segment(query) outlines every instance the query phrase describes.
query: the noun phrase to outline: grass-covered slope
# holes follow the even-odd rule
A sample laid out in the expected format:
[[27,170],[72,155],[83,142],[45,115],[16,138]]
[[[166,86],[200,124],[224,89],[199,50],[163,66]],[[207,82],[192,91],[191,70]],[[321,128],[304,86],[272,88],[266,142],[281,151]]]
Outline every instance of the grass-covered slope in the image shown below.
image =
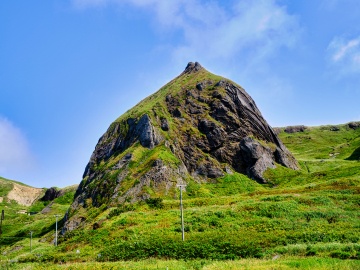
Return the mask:
[[[99,208],[88,206],[87,211],[82,213],[86,219],[84,226],[69,233],[59,239],[59,245],[56,249],[48,242],[42,243],[36,242],[33,253],[29,253],[28,238],[15,243],[10,243],[2,248],[2,259],[15,259],[21,262],[86,262],[71,269],[104,269],[121,265],[125,268],[165,267],[166,262],[154,260],[136,263],[135,260],[151,258],[162,260],[166,259],[177,260],[167,262],[176,269],[213,269],[247,267],[254,269],[265,269],[273,267],[281,269],[295,268],[304,269],[327,269],[336,265],[336,269],[360,269],[360,162],[355,157],[360,145],[360,129],[353,130],[341,124],[338,131],[331,131],[329,127],[312,127],[303,132],[289,134],[281,132],[279,136],[299,161],[301,168],[298,172],[281,167],[265,172],[270,184],[261,185],[241,174],[235,173],[219,179],[215,182],[199,184],[191,181],[184,194],[185,242],[181,241],[181,226],[179,212],[179,190],[164,199],[153,199],[133,204],[127,202],[117,207],[108,208],[105,204]],[[32,222],[41,222],[38,217],[18,218],[19,225],[12,235],[26,234],[29,230],[38,228],[34,223],[29,223],[29,218],[33,218]],[[51,239],[54,224],[52,214],[48,218],[53,220],[37,235],[38,239]],[[226,260],[234,260],[251,257],[260,260],[230,262]],[[111,264],[106,261],[133,260],[131,263]],[[278,262],[270,261],[274,258],[280,258]],[[213,260],[225,260],[214,264]],[[183,262],[192,258],[196,261]],[[95,265],[96,261],[105,263]],[[340,261],[344,259],[351,259],[351,261]],[[16,251],[16,246],[22,247]]]
[[[64,188],[62,192],[63,195],[51,201],[41,201],[40,198],[45,194],[46,188],[40,189],[30,187],[20,182],[0,178],[0,194],[1,198],[0,205],[0,211],[4,209],[4,218],[1,223],[0,246],[0,259],[3,261],[27,252],[30,247],[29,241],[31,231],[33,239],[32,243],[33,249],[37,248],[42,249],[43,247],[48,248],[49,242],[54,239],[55,221],[55,214],[60,215],[60,221],[66,212],[73,199],[77,185]],[[14,192],[14,187],[26,187],[25,191],[33,189],[40,193],[35,201],[30,205],[21,204],[22,200],[9,199],[11,192]],[[17,190],[17,196],[21,196],[22,190]]]
[[340,186],[347,184],[352,185],[356,190],[359,185],[359,177],[360,158],[359,154],[360,142],[360,128],[352,129],[346,124],[333,127],[332,126],[309,127],[305,131],[291,134],[283,132],[278,135],[281,139],[295,156],[301,165],[301,170],[296,172],[288,170],[285,168],[279,168],[273,171],[269,170],[267,176],[275,185],[284,186],[294,186],[310,184],[313,188],[318,184],[323,187],[333,182]]

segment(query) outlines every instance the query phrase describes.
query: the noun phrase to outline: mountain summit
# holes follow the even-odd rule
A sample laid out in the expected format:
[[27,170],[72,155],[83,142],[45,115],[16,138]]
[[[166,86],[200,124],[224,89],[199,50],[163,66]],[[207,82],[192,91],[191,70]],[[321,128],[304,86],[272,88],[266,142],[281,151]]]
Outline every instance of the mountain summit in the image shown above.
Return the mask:
[[268,182],[263,176],[265,170],[280,165],[293,169],[299,168],[296,160],[283,144],[265,120],[253,100],[242,87],[227,79],[210,73],[198,63],[190,62],[182,73],[155,93],[145,99],[114,121],[98,142],[83,175],[83,179],[76,193],[71,213],[90,203],[94,206],[105,204],[118,204],[148,199],[153,196],[171,195],[177,184],[194,181],[198,183],[215,182],[217,178],[236,172],[244,174],[260,183]]

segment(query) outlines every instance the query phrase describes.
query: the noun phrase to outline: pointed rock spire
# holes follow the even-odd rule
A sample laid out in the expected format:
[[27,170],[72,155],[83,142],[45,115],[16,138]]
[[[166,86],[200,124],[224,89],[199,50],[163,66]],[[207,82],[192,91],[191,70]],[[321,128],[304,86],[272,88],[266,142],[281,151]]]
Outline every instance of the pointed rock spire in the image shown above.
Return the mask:
[[200,65],[201,64],[197,62],[193,63],[195,62],[189,62],[186,67],[184,71],[184,73],[193,73],[198,71],[202,69],[204,68]]

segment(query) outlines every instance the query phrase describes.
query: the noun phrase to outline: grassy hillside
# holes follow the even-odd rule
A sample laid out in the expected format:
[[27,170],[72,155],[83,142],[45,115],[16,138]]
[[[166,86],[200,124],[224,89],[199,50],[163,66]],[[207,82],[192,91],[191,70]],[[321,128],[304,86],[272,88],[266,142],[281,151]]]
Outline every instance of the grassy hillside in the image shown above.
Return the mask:
[[[303,132],[289,134],[282,132],[279,137],[300,162],[301,170],[294,171],[281,167],[265,172],[269,185],[260,185],[243,175],[235,173],[205,184],[189,183],[184,196],[185,242],[181,241],[181,225],[179,215],[179,190],[163,199],[154,199],[134,204],[127,203],[109,208],[105,205],[98,208],[89,206],[83,214],[86,225],[69,233],[59,239],[59,247],[54,247],[51,242],[54,236],[54,214],[66,212],[68,202],[55,204],[47,215],[21,216],[14,210],[12,219],[4,221],[2,241],[8,236],[13,241],[3,242],[0,257],[3,264],[18,269],[33,269],[43,267],[47,269],[122,269],[167,269],[217,269],[221,268],[282,269],[360,269],[360,163],[359,159],[360,139],[360,128],[353,130],[341,124],[335,132],[330,126],[312,127]],[[33,253],[29,247],[29,230],[34,230]],[[14,260],[12,264],[4,260]],[[65,262],[71,265],[58,265]],[[110,261],[122,261],[117,264]],[[253,258],[245,260],[240,258]]]
[[[30,206],[21,205],[17,201],[8,199],[7,196],[12,189],[13,189],[14,183],[23,186],[30,187],[22,183],[2,178],[0,180],[0,195],[3,199],[0,203],[0,210],[4,210],[4,219],[1,226],[2,232],[0,236],[0,257],[2,261],[13,257],[23,253],[25,246],[29,247],[30,230],[33,232],[33,239],[32,244],[34,248],[42,245],[49,246],[46,238],[53,239],[53,232],[55,228],[55,219],[54,214],[60,214],[62,218],[72,201],[77,186],[72,186],[64,189],[64,195],[51,202],[46,202],[37,200]],[[43,189],[43,192],[39,198],[44,194],[46,189]]]

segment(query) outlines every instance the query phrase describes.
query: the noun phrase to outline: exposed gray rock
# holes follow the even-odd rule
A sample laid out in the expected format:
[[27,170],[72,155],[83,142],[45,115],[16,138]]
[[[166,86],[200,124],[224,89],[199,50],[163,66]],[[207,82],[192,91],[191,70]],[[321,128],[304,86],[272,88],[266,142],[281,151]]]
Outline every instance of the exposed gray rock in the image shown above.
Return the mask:
[[233,174],[233,172],[229,166],[225,166],[225,169],[224,169],[227,174]]
[[[177,157],[182,160],[190,174],[208,177],[218,177],[223,170],[219,166],[215,164],[217,162],[230,164],[234,170],[241,173],[245,173],[254,178],[262,179],[258,181],[266,181],[260,175],[266,166],[273,167],[276,162],[284,166],[294,169],[298,169],[298,165],[295,159],[279,139],[274,130],[270,127],[262,116],[255,103],[249,95],[242,88],[227,80],[223,79],[215,84],[206,84],[206,80],[199,83],[195,84],[193,89],[188,89],[184,90],[186,97],[185,102],[179,99],[180,95],[176,96],[167,95],[166,102],[168,111],[174,116],[175,109],[186,113],[191,120],[190,124],[198,129],[207,138],[193,136],[191,132],[183,134],[181,138],[179,138],[182,142],[179,147],[170,146],[173,153],[176,153]],[[263,162],[261,159],[256,167],[253,163],[250,167],[254,166],[255,172],[250,173],[249,165],[238,142],[252,134],[257,141],[263,141],[272,145],[269,156],[273,162]],[[209,161],[212,165],[205,165],[200,161],[204,158],[204,153],[210,154],[215,160]],[[299,126],[288,129],[293,131],[298,130],[305,130],[306,126]],[[215,171],[207,169],[216,167]],[[212,98],[207,97],[210,93]],[[260,165],[264,167],[259,169]]]
[[42,210],[40,213],[42,214],[46,214],[50,212],[53,204],[53,202],[52,202],[43,209]]
[[217,148],[221,146],[224,142],[226,140],[227,136],[226,132],[220,127],[219,127],[213,122],[203,119],[199,122],[199,123],[198,127],[199,131],[205,134],[208,140],[209,145],[211,149]]
[[143,147],[152,148],[160,143],[164,139],[156,131],[152,124],[149,116],[145,113],[139,120],[131,118],[127,119],[126,123],[122,123],[116,122],[112,124],[104,135],[99,140],[98,144],[97,144],[84,173],[83,178],[91,175],[93,166],[102,160],[106,160],[117,152],[120,153],[124,151],[138,140]]
[[289,126],[285,127],[284,131],[287,133],[292,133],[303,132],[305,131],[307,127],[303,125],[299,125],[295,126]]
[[185,69],[183,73],[193,73],[198,71],[202,69],[203,68],[198,62],[192,63],[194,62],[189,62]]
[[126,165],[128,164],[132,157],[132,154],[130,153],[128,153],[113,166],[113,170],[118,170],[122,168]]
[[213,164],[209,162],[204,163],[200,164],[196,171],[196,174],[210,178],[216,178],[220,177],[224,175],[223,171],[219,168],[218,168]]
[[263,175],[266,169],[270,168],[274,168],[276,167],[274,163],[271,149],[260,144],[260,143],[249,137],[245,137],[245,138],[241,140],[240,145],[244,158],[245,162],[247,165],[247,171],[249,176],[260,183],[265,183],[267,182]]
[[288,168],[290,168],[294,170],[297,170],[298,168],[298,164],[296,160],[287,148],[283,147],[277,147],[275,153],[274,152],[275,157],[275,161],[280,164]]
[[339,127],[335,126],[331,126],[330,129],[330,131],[338,131],[341,129]]
[[146,114],[142,116],[136,125],[135,129],[135,133],[133,135],[133,139],[137,137],[140,143],[143,147],[152,148],[159,143],[162,139],[155,131],[155,130],[151,123],[149,116]]
[[50,187],[52,188],[47,189],[44,195],[40,200],[43,201],[51,201],[55,199],[56,198],[61,197],[59,196],[63,195],[63,191],[62,193],[59,189],[59,191],[54,187]]
[[169,126],[168,122],[166,118],[161,118],[161,129],[165,131],[169,131]]
[[354,129],[356,129],[360,127],[360,122],[351,122],[349,123],[348,124],[349,128]]
[[166,165],[159,159],[154,161],[152,168],[140,178],[137,182],[137,184],[130,188],[124,193],[119,196],[114,196],[118,203],[124,203],[125,201],[129,201],[133,203],[140,200],[145,200],[151,197],[150,195],[144,191],[144,187],[152,187],[155,191],[164,190],[166,194],[171,188],[175,186],[179,179],[183,179],[187,173],[186,169],[184,165],[180,165],[179,168],[172,168]]
[[73,216],[71,219],[67,220],[65,215],[64,219],[66,220],[65,223],[64,227],[61,229],[61,233],[63,236],[66,232],[71,231],[77,228],[82,225],[83,225],[86,220],[86,218],[81,216]]
[[197,90],[202,91],[206,87],[213,84],[214,83],[210,80],[207,80],[200,82],[197,84],[196,85],[196,89],[199,89]]

